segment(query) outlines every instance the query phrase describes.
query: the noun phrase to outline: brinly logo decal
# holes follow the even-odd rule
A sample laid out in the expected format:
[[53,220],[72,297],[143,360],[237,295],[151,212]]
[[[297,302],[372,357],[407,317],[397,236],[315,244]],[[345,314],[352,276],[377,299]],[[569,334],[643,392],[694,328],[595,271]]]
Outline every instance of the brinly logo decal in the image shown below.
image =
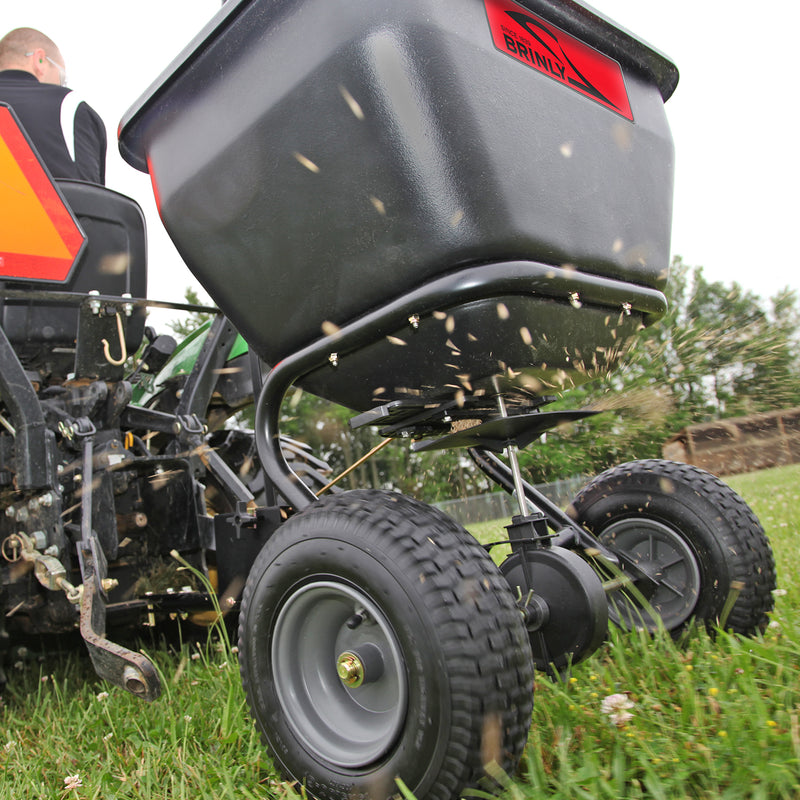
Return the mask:
[[526,10],[510,0],[484,0],[494,45],[509,56],[565,85],[629,119],[633,118],[620,66],[617,62]]

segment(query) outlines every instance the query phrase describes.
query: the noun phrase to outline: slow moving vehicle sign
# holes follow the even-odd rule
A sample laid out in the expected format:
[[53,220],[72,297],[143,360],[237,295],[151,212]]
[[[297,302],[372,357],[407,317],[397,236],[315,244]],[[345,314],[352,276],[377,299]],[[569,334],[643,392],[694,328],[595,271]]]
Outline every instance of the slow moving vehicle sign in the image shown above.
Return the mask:
[[29,280],[65,283],[85,243],[85,235],[36,153],[10,107],[0,102],[0,280]]

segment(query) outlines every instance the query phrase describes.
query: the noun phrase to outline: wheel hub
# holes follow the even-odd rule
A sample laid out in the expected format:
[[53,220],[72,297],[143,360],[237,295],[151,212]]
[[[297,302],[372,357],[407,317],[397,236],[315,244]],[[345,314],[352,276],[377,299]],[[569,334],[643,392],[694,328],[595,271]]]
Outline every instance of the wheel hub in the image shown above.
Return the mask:
[[651,608],[642,608],[635,598],[628,598],[623,591],[619,596],[611,596],[610,616],[614,622],[628,628],[643,626],[649,629],[656,627],[652,612],[660,619],[669,631],[688,621],[695,608],[700,589],[701,577],[697,558],[678,532],[658,520],[640,517],[616,520],[601,533],[601,541],[612,550],[619,552],[623,561],[630,561],[645,579],[636,581],[636,585]]
[[391,624],[379,606],[357,588],[327,579],[300,585],[286,597],[276,622],[271,651],[273,680],[279,700],[286,712],[287,721],[306,748],[331,764],[350,769],[363,767],[383,757],[395,743],[405,718],[408,690],[403,654]]
[[354,645],[355,649],[348,649],[341,653],[337,660],[336,665],[337,674],[344,685],[351,689],[355,689],[367,684],[377,682],[384,674],[384,657],[382,647],[371,640]]

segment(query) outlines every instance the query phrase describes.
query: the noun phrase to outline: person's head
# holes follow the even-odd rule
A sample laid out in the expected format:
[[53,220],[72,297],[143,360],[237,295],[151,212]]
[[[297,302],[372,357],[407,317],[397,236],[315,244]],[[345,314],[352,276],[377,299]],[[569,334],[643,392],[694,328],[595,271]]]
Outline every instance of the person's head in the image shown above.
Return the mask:
[[63,58],[59,49],[51,39],[39,31],[31,28],[18,28],[5,35],[0,41],[0,70],[11,69],[23,70],[32,74],[41,82],[64,86],[66,82],[66,73]]

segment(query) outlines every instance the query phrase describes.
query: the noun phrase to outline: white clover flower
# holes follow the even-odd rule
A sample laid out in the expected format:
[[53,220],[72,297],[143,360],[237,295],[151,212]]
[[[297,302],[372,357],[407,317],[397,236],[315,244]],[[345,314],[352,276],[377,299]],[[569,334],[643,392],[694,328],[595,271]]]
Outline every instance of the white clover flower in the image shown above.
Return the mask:
[[628,710],[636,706],[625,694],[617,693],[608,696],[603,699],[601,705],[601,709],[602,713],[606,714],[614,724],[620,727],[624,725],[634,717]]
[[74,790],[82,786],[82,781],[79,775],[75,774],[64,778],[65,790]]
[[97,700],[100,701],[107,699],[109,697],[109,693],[105,691],[101,691],[96,697]]

